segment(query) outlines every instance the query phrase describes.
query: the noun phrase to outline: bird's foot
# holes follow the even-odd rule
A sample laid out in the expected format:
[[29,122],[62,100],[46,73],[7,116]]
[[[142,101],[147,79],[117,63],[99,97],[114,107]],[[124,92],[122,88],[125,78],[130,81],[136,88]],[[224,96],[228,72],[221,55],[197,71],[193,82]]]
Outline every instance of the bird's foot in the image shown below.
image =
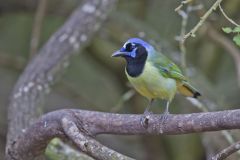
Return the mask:
[[143,114],[146,115],[150,115],[154,113],[152,112],[147,109],[146,109]]
[[168,118],[168,116],[171,114],[167,111],[165,111],[161,116],[161,126],[163,126]]
[[149,112],[148,110],[145,110],[143,114],[143,116],[142,116],[140,121],[142,126],[147,129],[148,127],[150,117],[152,113],[153,112]]

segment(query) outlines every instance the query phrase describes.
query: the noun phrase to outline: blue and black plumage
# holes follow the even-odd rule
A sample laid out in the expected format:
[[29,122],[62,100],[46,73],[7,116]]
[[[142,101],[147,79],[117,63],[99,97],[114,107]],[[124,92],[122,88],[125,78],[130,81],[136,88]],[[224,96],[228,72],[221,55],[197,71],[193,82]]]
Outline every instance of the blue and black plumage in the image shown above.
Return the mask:
[[[177,92],[185,96],[196,98],[201,95],[189,82],[185,76],[182,73],[178,66],[165,56],[159,52],[152,46],[148,43],[138,38],[132,38],[127,41],[119,51],[116,52],[111,56],[116,57],[123,57],[126,61],[126,66],[125,70],[127,77],[135,89],[142,95],[148,98],[152,102],[153,100],[158,98],[167,100],[168,102],[165,113],[168,113],[168,108],[169,104],[172,100]],[[146,111],[148,111],[150,104]]]

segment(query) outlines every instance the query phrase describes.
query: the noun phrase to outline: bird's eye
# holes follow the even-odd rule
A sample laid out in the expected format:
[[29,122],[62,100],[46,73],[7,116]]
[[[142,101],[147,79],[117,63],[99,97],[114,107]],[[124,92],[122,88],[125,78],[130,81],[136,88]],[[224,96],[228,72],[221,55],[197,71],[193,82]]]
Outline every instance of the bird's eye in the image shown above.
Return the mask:
[[127,43],[125,46],[126,51],[130,52],[131,51],[134,49],[134,45],[133,47],[132,43]]

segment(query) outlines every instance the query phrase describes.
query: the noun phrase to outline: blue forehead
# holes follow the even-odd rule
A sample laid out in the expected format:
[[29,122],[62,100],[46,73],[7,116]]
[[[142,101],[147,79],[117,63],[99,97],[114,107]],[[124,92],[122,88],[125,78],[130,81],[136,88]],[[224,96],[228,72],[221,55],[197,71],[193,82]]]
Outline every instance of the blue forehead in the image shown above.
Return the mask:
[[131,38],[126,42],[130,43],[128,42],[133,43],[138,43],[145,47],[147,50],[150,50],[154,48],[148,43],[139,38]]

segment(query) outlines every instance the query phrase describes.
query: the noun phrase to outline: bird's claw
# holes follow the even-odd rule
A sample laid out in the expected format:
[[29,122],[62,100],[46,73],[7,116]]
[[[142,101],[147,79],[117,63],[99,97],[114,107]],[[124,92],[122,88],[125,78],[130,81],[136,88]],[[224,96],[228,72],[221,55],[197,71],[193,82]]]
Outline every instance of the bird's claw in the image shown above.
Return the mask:
[[170,112],[166,111],[162,114],[161,119],[161,125],[162,127],[165,123],[169,115],[169,113]]
[[144,116],[142,116],[140,121],[142,126],[147,129],[148,127],[150,116],[152,113],[153,112],[145,111],[143,115]]
[[148,110],[145,110],[143,114],[144,114],[144,116],[150,115],[154,113]]

